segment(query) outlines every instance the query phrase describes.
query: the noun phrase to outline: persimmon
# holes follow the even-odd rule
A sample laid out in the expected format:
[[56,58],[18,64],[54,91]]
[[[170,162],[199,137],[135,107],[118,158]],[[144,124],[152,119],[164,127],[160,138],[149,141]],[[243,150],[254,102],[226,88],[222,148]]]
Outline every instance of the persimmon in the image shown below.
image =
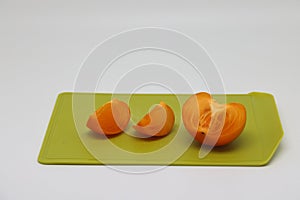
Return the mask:
[[114,135],[120,133],[125,130],[129,122],[130,118],[130,110],[127,104],[126,103],[116,99],[112,99],[112,100],[106,103],[100,107],[91,115],[90,116],[87,122],[86,126],[94,132],[101,134],[108,135]]
[[183,106],[182,111],[182,117],[184,125],[190,134],[199,142],[206,145],[216,146],[220,146],[225,145],[231,142],[237,138],[242,132],[245,126],[246,122],[246,110],[244,106],[240,103],[236,103],[220,104],[212,98],[210,94],[203,92],[201,92],[194,95],[187,99]]
[[134,126],[133,127],[136,131],[142,134],[149,136],[164,136],[168,134],[172,129],[174,125],[175,119],[174,113],[170,106],[169,106],[163,102],[159,102],[161,103],[157,105],[148,113]]

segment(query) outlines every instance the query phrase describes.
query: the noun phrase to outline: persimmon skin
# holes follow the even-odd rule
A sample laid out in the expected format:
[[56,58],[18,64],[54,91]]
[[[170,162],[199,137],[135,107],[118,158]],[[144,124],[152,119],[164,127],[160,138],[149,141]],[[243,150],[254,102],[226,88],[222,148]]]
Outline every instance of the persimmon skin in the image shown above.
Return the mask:
[[115,135],[120,133],[123,132],[126,128],[129,122],[130,118],[130,110],[127,104],[126,103],[116,99],[112,99],[112,100],[104,104],[100,107],[91,115],[90,116],[87,122],[86,126],[94,132],[99,134],[108,135]]
[[136,131],[144,135],[152,137],[153,136],[164,136],[170,133],[174,125],[175,120],[175,116],[173,111],[170,106],[169,106],[163,102],[160,102],[160,104],[155,106],[152,110],[148,113],[134,126],[133,127]]
[[[185,126],[188,131],[196,140],[202,144],[213,146],[222,146],[227,144],[235,140],[242,132],[245,126],[246,122],[246,109],[242,104],[238,103],[219,104],[214,100],[212,98],[210,94],[203,92],[191,96],[184,104],[182,110],[182,118]],[[221,120],[222,119],[220,123],[218,120],[218,116]],[[215,121],[212,124],[212,117]]]

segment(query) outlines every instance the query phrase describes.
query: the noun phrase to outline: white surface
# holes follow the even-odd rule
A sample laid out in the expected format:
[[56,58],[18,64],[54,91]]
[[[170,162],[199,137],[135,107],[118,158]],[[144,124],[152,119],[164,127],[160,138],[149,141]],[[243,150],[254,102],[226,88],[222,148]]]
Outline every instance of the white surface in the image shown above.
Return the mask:
[[[0,173],[0,200],[15,199],[119,199],[189,199],[193,198],[208,199],[299,199],[300,172],[299,151],[300,136],[299,131],[299,96],[300,8],[299,1],[238,1],[188,2],[182,3],[154,1],[119,2],[55,1],[0,1],[0,88],[1,94],[0,103],[0,154],[1,158]],[[81,63],[93,47],[111,35],[129,29],[142,26],[158,26],[174,29],[185,33],[204,45],[218,66],[224,81],[227,93],[244,93],[252,91],[263,91],[275,94],[285,134],[279,149],[270,164],[264,167],[170,167],[155,173],[140,175],[123,174],[101,166],[45,166],[37,163],[37,158],[53,107],[58,93],[73,90],[73,85]]]

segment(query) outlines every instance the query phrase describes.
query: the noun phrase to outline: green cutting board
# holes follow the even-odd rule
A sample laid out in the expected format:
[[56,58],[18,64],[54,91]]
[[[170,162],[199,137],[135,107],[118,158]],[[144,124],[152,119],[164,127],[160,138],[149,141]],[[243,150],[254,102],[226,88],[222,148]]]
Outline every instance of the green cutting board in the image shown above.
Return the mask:
[[[183,94],[176,95],[172,94],[119,94],[73,93],[62,93],[58,96],[39,155],[38,161],[43,164],[63,164],[132,165],[189,165],[202,166],[200,165],[258,166],[267,164],[270,160],[279,144],[283,136],[283,132],[275,102],[272,95],[265,93],[259,93],[256,92],[247,94],[230,94],[226,95],[226,102],[237,102],[241,103],[246,107],[247,113],[247,120],[246,125],[241,135],[233,142],[225,146],[213,148],[205,157],[199,158],[199,152],[205,150],[199,143],[194,140],[184,127],[181,118],[181,111],[182,103],[191,95]],[[127,129],[122,134],[107,138],[90,131],[85,125],[90,114],[96,109],[112,98],[116,98],[128,102],[131,113],[131,121]],[[170,134],[164,137],[152,138],[142,138],[133,130],[131,126],[144,116],[152,106],[160,102],[163,101],[173,108],[175,115],[175,124]],[[212,95],[217,99],[225,96],[223,95]]]

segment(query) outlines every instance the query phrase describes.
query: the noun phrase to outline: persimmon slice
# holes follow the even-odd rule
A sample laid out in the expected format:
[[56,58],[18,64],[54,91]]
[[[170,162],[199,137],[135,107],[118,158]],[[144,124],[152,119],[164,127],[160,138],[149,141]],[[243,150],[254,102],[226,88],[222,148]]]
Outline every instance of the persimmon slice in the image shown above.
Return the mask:
[[203,92],[191,96],[184,104],[182,110],[182,117],[184,125],[190,134],[198,141],[203,144],[215,146],[220,146],[225,145],[231,142],[237,138],[242,132],[245,126],[246,122],[246,110],[244,106],[240,103],[236,103],[220,104],[213,99],[210,94]]
[[175,119],[174,113],[172,109],[168,105],[163,102],[159,102],[161,103],[157,105],[148,113],[134,126],[133,127],[136,131],[147,136],[164,136],[168,134],[172,129],[174,125]]
[[86,126],[94,132],[101,134],[108,135],[114,135],[120,133],[125,130],[129,122],[130,118],[130,111],[128,106],[126,103],[116,99],[114,99],[106,103],[99,108],[91,115],[90,116],[87,122]]

